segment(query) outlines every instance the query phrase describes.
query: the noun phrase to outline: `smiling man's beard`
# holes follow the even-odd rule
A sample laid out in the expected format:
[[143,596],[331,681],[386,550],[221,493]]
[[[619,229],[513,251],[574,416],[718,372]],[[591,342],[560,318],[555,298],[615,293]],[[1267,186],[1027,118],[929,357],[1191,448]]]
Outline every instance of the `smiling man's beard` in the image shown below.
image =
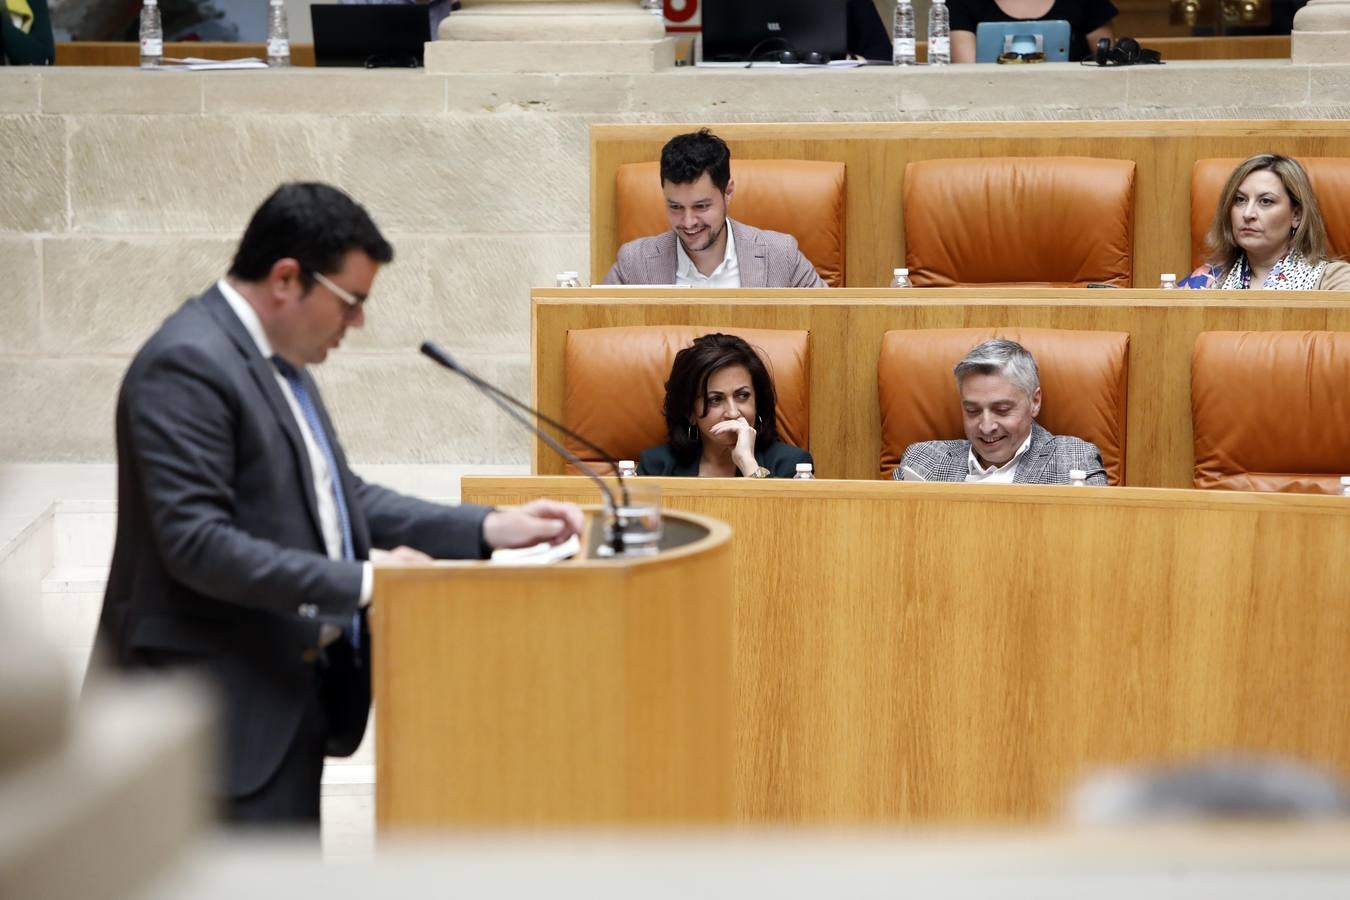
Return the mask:
[[702,247],[691,247],[686,240],[684,235],[679,230],[675,231],[681,243],[687,253],[700,252],[711,248],[721,236],[727,226],[727,221],[725,216],[721,227],[717,229],[710,228],[708,232],[708,239]]

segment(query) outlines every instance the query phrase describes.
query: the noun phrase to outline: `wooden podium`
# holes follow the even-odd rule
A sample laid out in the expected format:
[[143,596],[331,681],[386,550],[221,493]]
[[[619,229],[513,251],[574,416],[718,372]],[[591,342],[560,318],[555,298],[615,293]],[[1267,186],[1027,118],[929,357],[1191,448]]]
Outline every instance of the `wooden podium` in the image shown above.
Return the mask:
[[499,565],[474,560],[377,571],[372,622],[377,733],[377,821],[380,828],[593,823],[695,823],[730,818],[732,590],[731,529],[715,519],[689,513],[667,514],[662,552],[655,556],[606,560],[590,556],[549,566]]

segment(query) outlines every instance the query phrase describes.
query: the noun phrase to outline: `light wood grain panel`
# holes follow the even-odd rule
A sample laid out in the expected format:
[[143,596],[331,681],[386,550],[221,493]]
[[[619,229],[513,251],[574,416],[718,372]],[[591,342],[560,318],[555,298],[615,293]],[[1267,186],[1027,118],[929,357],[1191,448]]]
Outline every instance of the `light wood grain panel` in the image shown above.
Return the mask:
[[[1126,470],[1130,486],[1191,487],[1193,458],[1189,386],[1191,353],[1196,335],[1206,330],[1350,330],[1350,301],[1326,292],[1278,301],[1268,292],[1164,292],[1158,291],[925,289],[920,291],[832,290],[825,299],[793,291],[627,289],[538,289],[533,292],[534,401],[546,414],[562,416],[564,338],[568,329],[647,324],[692,324],[722,327],[804,329],[811,332],[810,447],[818,473],[831,477],[870,479],[878,477],[881,438],[876,381],[881,339],[885,331],[895,329],[1008,326],[1121,331],[1130,333]],[[534,472],[561,475],[563,463],[541,444],[535,448]]]
[[[1011,156],[1085,156],[1136,161],[1134,249],[1133,271],[1136,286],[1151,287],[1161,272],[1189,273],[1189,184],[1193,161],[1207,157],[1244,157],[1267,150],[1297,156],[1350,156],[1350,123],[1339,121],[1192,121],[1093,121],[1089,122],[729,124],[711,126],[730,144],[736,158],[795,158],[845,162],[847,191],[847,271],[849,288],[888,285],[893,267],[903,264],[904,246],[901,224],[902,177],[907,162],[924,159]],[[591,281],[600,282],[618,250],[614,182],[619,164],[656,159],[665,140],[690,128],[686,125],[594,125],[591,129]],[[1033,227],[1035,210],[1028,210],[1028,227]]]
[[725,525],[693,517],[713,530],[709,538],[651,560],[571,562],[547,568],[494,566],[470,562],[377,571],[373,615],[377,732],[377,816],[381,828],[434,825],[724,821],[729,814],[731,598],[706,587],[731,583],[730,533]]
[[[56,64],[62,66],[139,66],[139,44],[135,42],[91,41],[73,41],[56,43]],[[229,60],[252,57],[265,60],[267,56],[265,43],[207,42],[167,42],[164,46],[164,56],[172,58],[196,58],[216,60]],[[314,50],[312,44],[291,44],[292,65],[308,67],[314,66]]]
[[[644,479],[661,485],[667,507],[717,516],[735,529],[735,819],[756,822],[935,822],[1039,819],[1054,816],[1065,788],[1087,767],[1233,750],[1289,754],[1350,773],[1350,747],[1343,739],[1350,703],[1350,571],[1340,564],[1350,532],[1350,517],[1341,498],[1160,490],[937,485],[866,482],[751,482],[709,479]],[[513,502],[538,495],[591,500],[593,489],[578,478],[465,478],[462,496],[476,502]]]

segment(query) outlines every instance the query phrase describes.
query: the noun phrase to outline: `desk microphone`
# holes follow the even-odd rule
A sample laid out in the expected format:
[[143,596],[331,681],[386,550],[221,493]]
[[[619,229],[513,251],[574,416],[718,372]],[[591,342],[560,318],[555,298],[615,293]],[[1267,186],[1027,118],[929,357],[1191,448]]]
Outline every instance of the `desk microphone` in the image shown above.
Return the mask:
[[612,517],[613,527],[610,547],[617,556],[624,553],[622,529],[624,523],[618,513],[618,504],[612,491],[596,471],[549,434],[516,410],[522,410],[569,436],[595,452],[613,467],[621,494],[623,507],[630,505],[627,487],[614,457],[596,444],[534,408],[526,404],[463,367],[448,353],[430,341],[422,341],[420,352],[442,366],[458,374],[464,378],[510,417],[531,431],[552,449],[591,479],[599,486],[605,499],[606,512]]

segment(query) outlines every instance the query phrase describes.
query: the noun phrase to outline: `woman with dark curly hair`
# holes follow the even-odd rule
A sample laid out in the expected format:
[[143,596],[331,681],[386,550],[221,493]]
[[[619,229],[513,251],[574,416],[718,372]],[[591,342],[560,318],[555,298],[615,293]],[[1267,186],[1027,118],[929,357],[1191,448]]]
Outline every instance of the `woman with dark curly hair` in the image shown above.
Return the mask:
[[778,440],[776,420],[776,397],[771,377],[759,355],[744,340],[733,335],[715,333],[699,337],[676,355],[666,387],[663,411],[667,423],[668,443],[643,451],[638,462],[638,475],[721,477],[792,478],[798,463],[811,463],[809,452]]

